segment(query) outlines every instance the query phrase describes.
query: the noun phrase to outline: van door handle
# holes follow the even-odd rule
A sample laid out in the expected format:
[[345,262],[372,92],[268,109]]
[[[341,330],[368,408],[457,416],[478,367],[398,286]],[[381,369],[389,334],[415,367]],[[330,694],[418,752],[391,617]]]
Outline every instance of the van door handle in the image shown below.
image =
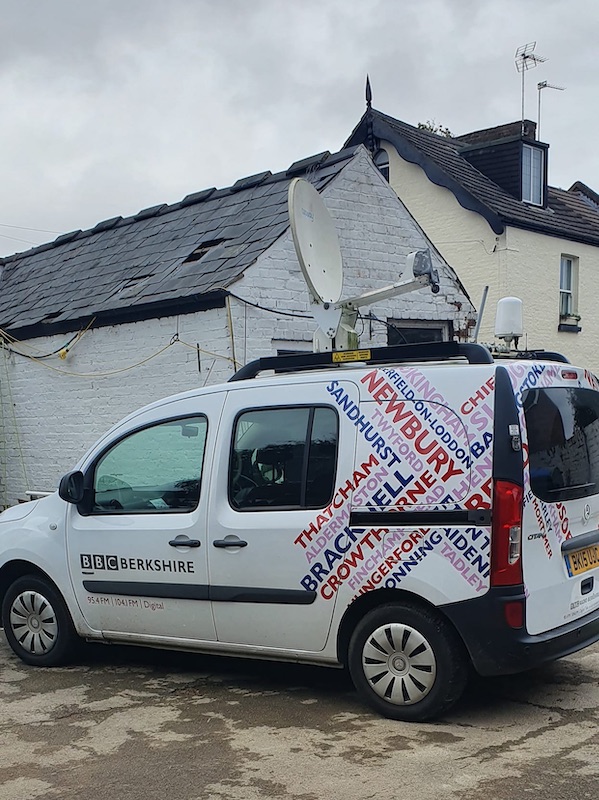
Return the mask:
[[248,542],[237,538],[233,539],[225,538],[227,539],[219,539],[213,541],[213,546],[219,548],[247,547]]
[[201,546],[201,542],[196,539],[182,539],[176,538],[169,541],[169,545],[176,547],[187,547],[196,548]]

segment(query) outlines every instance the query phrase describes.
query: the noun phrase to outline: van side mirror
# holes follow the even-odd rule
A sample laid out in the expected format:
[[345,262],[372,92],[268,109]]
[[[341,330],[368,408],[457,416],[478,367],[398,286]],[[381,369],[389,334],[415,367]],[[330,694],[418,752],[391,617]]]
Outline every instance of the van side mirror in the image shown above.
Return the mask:
[[63,476],[59,484],[58,495],[65,501],[74,504],[79,504],[84,499],[84,477],[82,471],[73,471]]

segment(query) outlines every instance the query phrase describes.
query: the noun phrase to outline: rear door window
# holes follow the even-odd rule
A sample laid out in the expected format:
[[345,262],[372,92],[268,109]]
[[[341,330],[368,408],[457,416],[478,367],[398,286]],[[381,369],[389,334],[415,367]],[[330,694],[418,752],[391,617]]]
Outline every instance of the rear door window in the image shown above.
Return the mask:
[[599,492],[599,393],[590,389],[553,387],[525,391],[523,395],[524,410],[528,437],[531,489],[539,499],[549,502],[557,502],[585,497]]
[[338,432],[338,418],[334,409],[326,407],[280,407],[243,412],[237,419],[234,432],[229,479],[229,498],[234,509],[243,510],[318,508],[326,506],[332,499],[336,469]]

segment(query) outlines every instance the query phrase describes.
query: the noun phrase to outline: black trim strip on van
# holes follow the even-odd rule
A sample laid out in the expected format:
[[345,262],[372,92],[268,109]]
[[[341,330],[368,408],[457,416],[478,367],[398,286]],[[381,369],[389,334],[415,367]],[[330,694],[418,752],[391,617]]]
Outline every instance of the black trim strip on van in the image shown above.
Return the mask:
[[152,582],[105,581],[83,581],[83,586],[87,592],[113,595],[136,596],[204,600],[209,600],[209,589],[208,585],[186,584],[175,584]]
[[218,602],[265,603],[291,605],[310,605],[316,601],[317,592],[299,589],[280,589],[256,587],[216,586],[211,587],[207,585],[146,582],[102,581],[83,581],[83,587],[87,592],[100,594],[198,600],[210,600]]
[[354,512],[350,513],[350,526],[363,526],[380,525],[384,527],[409,527],[425,525],[434,525],[440,527],[456,525],[472,525],[489,526],[491,522],[491,509],[459,509],[455,510],[421,511],[402,511],[394,510],[386,511]]
[[562,553],[566,553],[576,551],[595,544],[599,544],[599,530],[595,530],[577,536],[564,541],[561,546]]
[[265,603],[292,605],[310,605],[316,600],[317,592],[300,589],[282,589],[226,586],[214,586],[209,589],[210,599],[217,602]]

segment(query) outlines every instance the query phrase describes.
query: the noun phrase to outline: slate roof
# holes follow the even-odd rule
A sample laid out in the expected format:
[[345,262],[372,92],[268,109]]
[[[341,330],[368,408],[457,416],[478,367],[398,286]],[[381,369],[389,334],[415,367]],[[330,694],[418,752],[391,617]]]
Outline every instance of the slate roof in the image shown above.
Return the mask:
[[273,174],[269,171],[240,179],[231,187],[220,189],[211,188],[188,195],[177,204],[152,206],[128,218],[117,217],[99,222],[93,229],[63,234],[52,242],[0,260],[0,327],[21,338],[75,330],[95,316],[95,326],[179,313],[224,305],[225,289],[288,229],[287,192],[291,178],[309,173],[310,180],[319,191],[338,175],[355,154],[356,148],[348,148],[334,154],[325,152],[294,163],[284,172]]
[[421,167],[433,183],[448,188],[463,207],[482,215],[497,234],[503,233],[505,224],[575,241],[599,245],[599,211],[589,199],[594,193],[586,187],[586,193],[579,189],[585,184],[576,184],[568,191],[548,186],[547,208],[541,208],[518,200],[487,177],[466,160],[462,153],[471,146],[466,137],[448,138],[415,127],[373,109],[368,109],[352,133],[345,146],[354,146],[359,143],[367,144],[373,137],[391,142],[402,158]]

